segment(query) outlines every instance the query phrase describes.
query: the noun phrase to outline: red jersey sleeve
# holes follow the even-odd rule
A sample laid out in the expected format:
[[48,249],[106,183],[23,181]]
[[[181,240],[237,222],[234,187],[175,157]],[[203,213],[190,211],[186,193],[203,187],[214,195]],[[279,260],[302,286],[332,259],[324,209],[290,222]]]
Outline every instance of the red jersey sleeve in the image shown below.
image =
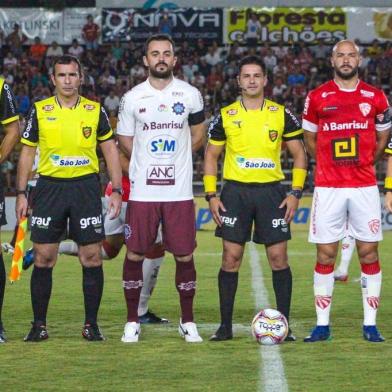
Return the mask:
[[379,131],[383,131],[388,130],[391,126],[391,113],[387,97],[385,95],[381,90],[377,95],[376,104],[376,118],[375,122],[376,130]]
[[307,96],[305,101],[302,120],[302,128],[307,131],[313,132],[317,132],[318,128],[319,118],[317,110],[317,105],[315,97],[314,91],[311,91]]

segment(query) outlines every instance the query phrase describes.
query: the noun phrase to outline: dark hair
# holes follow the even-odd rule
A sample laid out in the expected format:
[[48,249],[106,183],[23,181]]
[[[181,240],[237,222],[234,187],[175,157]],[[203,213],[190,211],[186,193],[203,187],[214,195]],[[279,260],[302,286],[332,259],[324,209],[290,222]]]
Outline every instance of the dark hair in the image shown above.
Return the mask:
[[148,47],[151,42],[154,41],[166,41],[170,42],[173,47],[173,52],[175,44],[173,40],[170,35],[166,34],[153,34],[155,35],[151,35],[146,41],[144,47],[144,51],[146,55],[147,53]]
[[80,61],[77,57],[70,55],[64,55],[55,59],[52,65],[52,74],[55,75],[55,66],[58,64],[67,65],[72,63],[76,63],[78,67],[79,76],[82,76],[82,66]]
[[250,55],[245,57],[240,61],[240,62],[238,66],[238,71],[240,75],[242,68],[244,65],[253,64],[258,65],[260,66],[262,70],[264,75],[266,75],[266,68],[264,63],[260,56]]

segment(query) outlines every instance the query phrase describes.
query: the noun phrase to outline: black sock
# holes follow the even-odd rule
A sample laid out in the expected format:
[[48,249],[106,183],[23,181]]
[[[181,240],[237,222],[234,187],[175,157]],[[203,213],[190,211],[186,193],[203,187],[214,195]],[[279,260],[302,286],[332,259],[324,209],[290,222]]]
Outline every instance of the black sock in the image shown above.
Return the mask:
[[3,327],[2,322],[2,311],[4,295],[6,280],[6,275],[4,262],[2,253],[0,253],[0,331]]
[[31,282],[30,286],[31,292],[31,298],[34,316],[34,323],[37,325],[46,325],[46,319],[49,301],[50,299],[52,287],[52,274],[53,268],[42,268],[35,266],[34,267],[31,277]]
[[234,303],[238,282],[238,272],[227,272],[220,269],[218,276],[219,294],[220,302],[221,324],[225,325],[228,329],[232,329],[232,319]]
[[277,310],[279,310],[286,318],[289,323],[290,305],[291,305],[292,285],[292,275],[290,267],[283,270],[272,271],[272,278],[276,301]]
[[83,288],[85,308],[85,324],[95,325],[97,322],[97,316],[102,296],[103,290],[104,281],[103,270],[102,265],[98,267],[93,267],[91,268],[83,267]]

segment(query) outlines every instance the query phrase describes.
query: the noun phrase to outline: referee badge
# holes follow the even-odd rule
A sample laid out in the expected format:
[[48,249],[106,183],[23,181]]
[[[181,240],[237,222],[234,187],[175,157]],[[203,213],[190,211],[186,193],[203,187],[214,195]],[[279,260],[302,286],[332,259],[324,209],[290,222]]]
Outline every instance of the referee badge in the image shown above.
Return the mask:
[[83,136],[87,139],[91,136],[92,132],[92,128],[90,127],[84,127],[82,128]]
[[278,132],[275,130],[269,130],[269,137],[272,142],[276,141],[276,140],[278,136]]

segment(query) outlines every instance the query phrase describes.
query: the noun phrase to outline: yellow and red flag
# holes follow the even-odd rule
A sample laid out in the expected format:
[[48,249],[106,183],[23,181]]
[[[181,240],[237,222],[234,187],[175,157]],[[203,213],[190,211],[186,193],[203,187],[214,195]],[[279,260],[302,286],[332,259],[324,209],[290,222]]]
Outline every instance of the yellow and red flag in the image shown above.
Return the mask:
[[20,279],[22,268],[25,240],[27,228],[27,218],[23,217],[20,221],[18,227],[17,236],[14,249],[14,253],[12,259],[11,272],[10,270],[9,278],[12,284],[15,281]]

